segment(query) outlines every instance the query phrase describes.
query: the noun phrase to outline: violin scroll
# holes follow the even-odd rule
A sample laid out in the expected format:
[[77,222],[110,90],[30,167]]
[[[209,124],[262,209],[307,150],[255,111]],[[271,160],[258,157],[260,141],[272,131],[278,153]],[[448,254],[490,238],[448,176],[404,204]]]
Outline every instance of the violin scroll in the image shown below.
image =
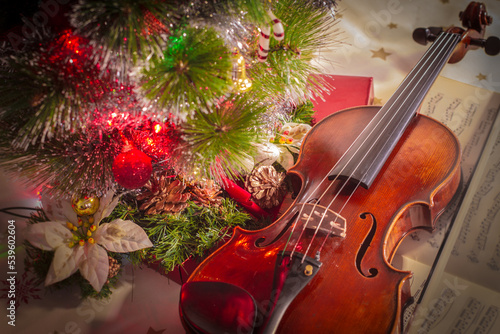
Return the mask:
[[[484,4],[479,2],[471,2],[464,12],[460,12],[459,17],[463,26],[467,30],[457,27],[453,27],[445,30],[447,31],[463,35],[461,51],[456,53],[460,55],[451,58],[450,63],[456,62],[462,59],[468,49],[472,49],[483,48],[487,55],[494,56],[500,53],[500,39],[495,36],[491,36],[486,39],[483,38],[485,33],[485,27],[491,24],[493,20],[491,16],[488,15]],[[430,27],[426,28],[418,28],[413,31],[413,37],[414,41],[422,45],[435,41],[439,34],[445,31],[442,27]]]
[[462,23],[463,27],[469,29],[473,29],[479,32],[484,32],[485,27],[493,22],[492,17],[487,14],[486,9],[484,4],[479,2],[471,2],[464,11],[459,13],[459,17]]

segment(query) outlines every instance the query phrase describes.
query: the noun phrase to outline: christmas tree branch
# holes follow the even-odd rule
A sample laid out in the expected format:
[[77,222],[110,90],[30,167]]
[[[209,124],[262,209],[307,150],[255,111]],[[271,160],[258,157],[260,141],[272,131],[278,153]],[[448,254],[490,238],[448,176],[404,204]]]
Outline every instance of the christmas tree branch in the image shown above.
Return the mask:
[[245,225],[250,219],[249,215],[241,211],[231,199],[223,199],[219,207],[203,207],[192,202],[182,213],[174,214],[146,216],[142,215],[134,201],[126,200],[118,205],[108,219],[112,220],[118,218],[131,220],[143,227],[154,246],[149,249],[139,251],[129,254],[133,263],[139,264],[145,260],[154,264],[158,263],[167,272],[172,271],[177,265],[181,265],[192,256],[202,256],[209,250],[216,246],[218,242],[231,232],[231,227]]
[[104,46],[104,65],[110,65],[109,59],[111,54],[119,54],[119,63],[125,63],[131,60],[133,64],[140,58],[161,54],[164,46],[164,42],[170,31],[170,25],[176,23],[179,17],[175,13],[176,1],[140,0],[124,0],[118,1],[96,0],[80,0],[78,4],[74,6],[70,21],[80,35],[90,38],[97,45]]
[[177,113],[188,110],[199,104],[205,104],[224,94],[230,85],[229,76],[231,67],[230,52],[213,29],[205,28],[185,28],[169,38],[162,57],[154,57],[143,69],[139,79],[141,87],[147,98],[156,102],[162,108],[169,109]]
[[253,156],[255,152],[255,144],[263,140],[266,128],[262,122],[261,117],[267,110],[267,106],[263,103],[251,100],[248,95],[233,95],[208,110],[198,109],[195,114],[187,120],[183,128],[186,144],[184,148],[192,154],[186,159],[199,168],[202,174],[211,178],[218,178],[217,172],[221,169],[226,175],[233,177],[243,170],[247,170],[250,158],[251,168],[253,164]]
[[316,61],[318,52],[336,45],[336,34],[334,28],[334,19],[324,8],[320,7],[309,1],[283,0],[275,4],[274,13],[283,23],[285,32],[284,39],[280,41],[270,37],[270,50],[266,63],[257,63],[250,67],[248,71],[254,82],[253,92],[259,97],[263,98],[267,96],[282,95],[288,96],[297,102],[304,102],[317,96],[321,96],[323,90],[329,90],[326,82],[319,77],[312,75],[322,73],[322,69]]

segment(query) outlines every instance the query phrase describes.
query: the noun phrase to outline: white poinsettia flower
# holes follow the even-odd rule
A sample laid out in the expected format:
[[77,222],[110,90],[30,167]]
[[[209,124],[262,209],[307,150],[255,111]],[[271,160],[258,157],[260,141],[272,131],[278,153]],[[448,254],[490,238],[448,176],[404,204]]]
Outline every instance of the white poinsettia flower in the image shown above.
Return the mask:
[[269,143],[261,144],[257,145],[256,165],[271,165],[275,162],[279,163],[285,170],[289,170],[294,164],[294,158],[293,154],[298,154],[304,138],[312,127],[310,125],[301,123],[292,123],[290,122],[283,125],[279,133],[275,136],[271,137]]
[[78,217],[71,207],[71,202],[59,200],[49,202],[42,198],[42,204],[50,221],[29,225],[27,232],[27,240],[34,246],[43,250],[56,251],[45,281],[46,286],[63,280],[79,270],[83,277],[88,280],[96,291],[100,291],[107,280],[109,271],[109,263],[107,251],[123,253],[151,247],[151,242],[143,229],[132,221],[117,219],[105,224],[99,225],[102,219],[109,216],[118,203],[118,197],[114,197],[114,192],[110,191],[100,199],[100,207],[93,216]]
[[303,140],[305,136],[309,131],[312,127],[310,125],[301,123],[285,123],[283,126],[281,131],[286,138],[286,142],[285,143],[288,147],[293,153],[298,153]]
[[277,161],[280,155],[280,151],[277,145],[270,143],[256,143],[255,146],[257,150],[257,154],[254,158],[255,166],[268,166],[272,165],[276,161]]

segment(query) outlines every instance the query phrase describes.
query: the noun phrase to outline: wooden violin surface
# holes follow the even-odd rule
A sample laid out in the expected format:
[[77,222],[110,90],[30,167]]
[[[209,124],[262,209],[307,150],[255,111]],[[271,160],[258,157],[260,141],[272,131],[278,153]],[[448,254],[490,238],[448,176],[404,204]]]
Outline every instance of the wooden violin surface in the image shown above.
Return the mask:
[[[405,283],[411,274],[392,268],[390,261],[398,244],[406,234],[417,228],[432,229],[432,223],[452,197],[460,181],[460,149],[456,137],[443,125],[425,116],[416,116],[406,131],[384,167],[369,189],[359,188],[353,193],[341,191],[330,210],[340,212],[345,221],[345,235],[330,233],[323,228],[313,240],[313,229],[309,227],[299,241],[300,227],[290,234],[293,224],[303,225],[304,219],[297,217],[303,200],[320,196],[329,182],[338,182],[337,186],[322,197],[316,211],[331,200],[343,182],[339,181],[320,182],[314,175],[327,175],[329,170],[377,112],[379,107],[363,107],[345,110],[329,116],[313,128],[303,144],[299,161],[290,171],[302,181],[302,188],[294,203],[282,217],[267,228],[257,231],[236,230],[231,240],[205,260],[190,277],[189,281],[223,281],[242,288],[254,298],[259,311],[256,324],[263,324],[273,287],[276,256],[291,244],[297,244],[297,251],[302,252],[312,243],[309,253],[314,255],[326,238],[321,254],[321,266],[316,275],[295,298],[286,311],[278,328],[278,333],[386,333],[398,329],[401,307],[409,295]],[[251,326],[241,318],[242,329]]]

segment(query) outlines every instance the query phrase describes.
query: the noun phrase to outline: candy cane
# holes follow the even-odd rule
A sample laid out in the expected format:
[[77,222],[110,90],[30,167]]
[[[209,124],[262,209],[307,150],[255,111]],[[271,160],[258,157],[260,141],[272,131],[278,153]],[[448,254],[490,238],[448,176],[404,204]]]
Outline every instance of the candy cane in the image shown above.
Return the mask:
[[267,58],[269,50],[270,29],[270,27],[262,27],[259,39],[259,43],[258,58],[260,62],[264,62]]
[[278,41],[279,41],[283,40],[284,36],[284,28],[281,22],[273,13],[269,11],[268,14],[272,20],[273,24],[273,26],[274,38]]
[[[265,27],[261,28],[261,32],[259,37],[259,41],[258,60],[263,63],[267,58],[269,51],[269,41],[271,33],[271,29],[269,25]],[[273,13],[269,11],[268,14],[272,20],[273,24],[273,33],[274,37],[277,41],[281,41],[284,37],[284,30],[283,26],[281,22]]]

